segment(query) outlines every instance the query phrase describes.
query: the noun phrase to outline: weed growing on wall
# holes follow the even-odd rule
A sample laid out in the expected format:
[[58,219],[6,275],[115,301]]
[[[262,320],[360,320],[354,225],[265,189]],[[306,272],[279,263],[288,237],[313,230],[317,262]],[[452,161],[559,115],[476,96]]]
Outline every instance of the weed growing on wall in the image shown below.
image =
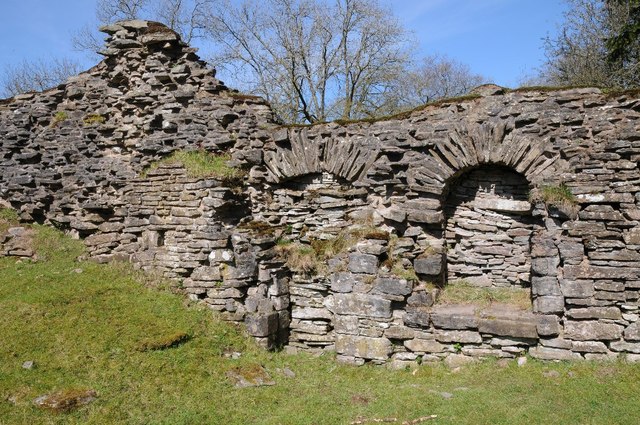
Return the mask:
[[211,177],[222,181],[228,184],[240,184],[246,173],[242,170],[234,167],[230,167],[227,163],[232,159],[228,154],[214,154],[201,149],[193,151],[177,151],[168,157],[154,163],[145,169],[141,176],[146,177],[149,172],[154,170],[164,164],[181,164],[185,169],[189,177],[200,178]]
[[50,125],[52,128],[55,127],[62,122],[68,119],[68,116],[67,112],[63,111],[57,111],[52,120]]
[[469,304],[476,305],[480,307],[488,307],[495,303],[502,304],[506,304],[524,310],[531,310],[530,288],[507,287],[503,288],[491,288],[474,286],[466,280],[451,281],[439,291],[437,302],[439,304]]
[[103,124],[106,122],[106,118],[103,116],[99,114],[89,114],[83,119],[83,123],[86,125]]
[[0,208],[0,235],[11,227],[19,223],[19,217],[18,212],[10,208]]
[[533,190],[530,194],[530,200],[533,202],[544,202],[546,205],[559,207],[566,206],[572,207],[577,205],[577,200],[569,187],[563,183],[559,185],[545,185]]

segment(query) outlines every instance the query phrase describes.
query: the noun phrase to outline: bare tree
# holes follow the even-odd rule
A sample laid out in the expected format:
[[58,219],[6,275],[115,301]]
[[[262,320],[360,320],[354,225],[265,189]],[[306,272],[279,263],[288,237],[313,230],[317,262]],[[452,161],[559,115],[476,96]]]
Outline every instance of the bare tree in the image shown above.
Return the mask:
[[149,4],[149,0],[98,0],[96,7],[96,16],[99,22],[105,24],[120,20],[137,19],[146,11],[146,8]]
[[180,34],[182,39],[186,42],[191,42],[193,38],[198,36],[201,32],[206,6],[214,0],[98,0],[96,7],[96,22],[85,26],[72,37],[72,42],[75,49],[79,51],[83,51],[93,56],[103,47],[102,36],[97,30],[98,26],[112,23],[120,20],[135,19],[147,19],[161,22]]
[[10,97],[30,91],[42,91],[58,85],[62,83],[71,76],[78,74],[81,70],[79,64],[71,59],[60,59],[29,61],[24,61],[18,64],[5,68],[1,78],[0,87],[3,97]]
[[627,87],[636,86],[640,83],[639,46],[636,39],[635,47],[634,60],[610,60],[607,40],[616,39],[630,19],[631,4],[636,0],[609,1],[597,0],[566,0],[569,6],[564,21],[555,37],[546,37],[544,47],[547,59],[543,72],[547,80],[558,85],[587,85],[607,87]]
[[203,28],[206,7],[212,0],[158,0],[152,10],[152,15],[154,19],[165,24],[170,28],[179,33],[184,41],[188,43],[195,37],[197,37]]
[[392,113],[422,105],[438,99],[460,96],[467,94],[474,88],[489,81],[486,77],[472,72],[469,66],[444,55],[429,55],[402,74],[387,97],[387,101],[383,109],[385,113]]
[[235,75],[237,81],[245,81],[241,88],[265,97],[284,120],[291,122],[317,122],[336,118],[351,119],[374,114],[384,99],[385,94],[407,64],[409,58],[408,37],[391,12],[382,8],[376,0],[337,0],[333,1],[311,0],[246,0],[236,6],[228,0],[212,6],[208,15],[206,30],[213,40],[221,47],[212,58],[214,66],[225,69]]

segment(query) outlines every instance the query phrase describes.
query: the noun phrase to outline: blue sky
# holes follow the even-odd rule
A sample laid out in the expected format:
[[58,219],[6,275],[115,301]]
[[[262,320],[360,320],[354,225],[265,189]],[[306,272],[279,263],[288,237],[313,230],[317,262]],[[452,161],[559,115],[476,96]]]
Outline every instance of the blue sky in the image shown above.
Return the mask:
[[[389,5],[404,26],[413,32],[419,43],[417,55],[434,54],[443,54],[469,65],[474,72],[482,74],[500,86],[516,87],[524,76],[531,75],[543,60],[542,39],[545,35],[554,33],[561,20],[565,4],[560,0],[382,0],[383,4]],[[70,40],[73,33],[95,20],[95,0],[1,0],[0,27],[0,71],[9,64],[38,58],[71,57],[82,60],[87,69],[92,65],[83,55],[73,51]]]

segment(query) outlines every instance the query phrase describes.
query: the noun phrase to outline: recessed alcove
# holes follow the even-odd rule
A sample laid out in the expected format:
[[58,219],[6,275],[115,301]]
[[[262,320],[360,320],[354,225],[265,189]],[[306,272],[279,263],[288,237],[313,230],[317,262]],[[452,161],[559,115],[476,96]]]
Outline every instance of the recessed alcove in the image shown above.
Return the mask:
[[473,286],[494,287],[530,287],[531,251],[530,243],[536,220],[531,215],[532,207],[528,200],[530,186],[527,180],[521,175],[505,167],[495,166],[483,166],[469,171],[450,182],[449,190],[444,206],[446,219],[445,238],[447,245],[447,282],[463,281]]

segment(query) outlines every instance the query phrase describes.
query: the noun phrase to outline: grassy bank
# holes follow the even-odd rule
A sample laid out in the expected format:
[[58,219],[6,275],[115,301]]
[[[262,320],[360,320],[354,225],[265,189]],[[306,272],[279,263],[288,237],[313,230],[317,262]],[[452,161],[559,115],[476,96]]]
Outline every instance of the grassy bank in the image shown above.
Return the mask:
[[[264,352],[256,348],[240,329],[216,320],[207,309],[186,303],[184,297],[167,289],[144,286],[135,272],[123,265],[108,266],[75,261],[83,247],[51,230],[40,228],[35,239],[41,260],[34,262],[0,258],[0,424],[348,424],[359,418],[398,418],[398,423],[430,415],[439,416],[425,423],[442,424],[565,424],[640,423],[640,408],[636,397],[640,390],[640,365],[617,363],[543,363],[530,360],[524,367],[491,361],[465,366],[456,373],[441,365],[423,365],[414,371],[391,371],[382,367],[351,367],[336,364],[331,355],[319,357]],[[94,402],[67,413],[57,413],[35,407],[34,398],[57,391],[93,389],[98,394]],[[276,383],[272,386],[236,389],[226,372],[250,373],[261,365]],[[33,369],[22,368],[26,361],[34,361]],[[228,355],[235,352],[243,353],[236,360]]]

